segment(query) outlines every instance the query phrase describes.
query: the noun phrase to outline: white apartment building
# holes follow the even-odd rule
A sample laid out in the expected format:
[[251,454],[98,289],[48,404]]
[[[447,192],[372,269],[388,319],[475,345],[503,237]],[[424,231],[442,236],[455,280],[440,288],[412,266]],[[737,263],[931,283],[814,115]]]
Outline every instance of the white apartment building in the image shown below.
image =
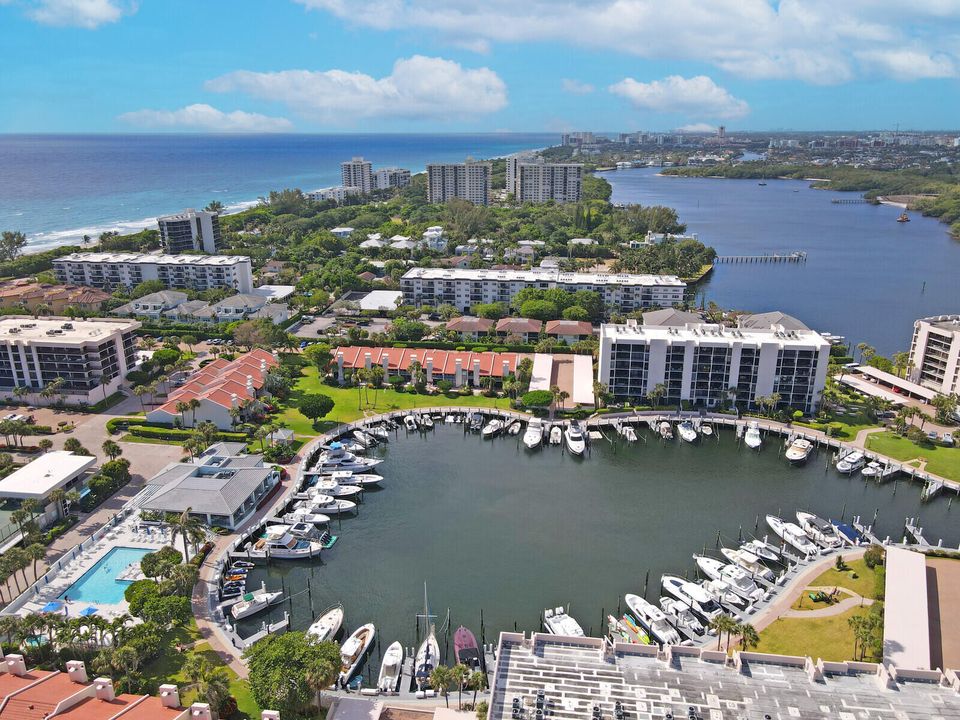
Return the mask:
[[[780,406],[812,412],[818,404],[826,379],[831,344],[821,335],[808,329],[790,330],[781,325],[758,328],[731,328],[705,323],[690,323],[680,326],[639,325],[633,320],[625,325],[605,324],[601,326],[598,378],[619,401],[645,398],[660,383],[667,389],[662,402],[675,405],[683,401],[710,408],[729,398],[752,407],[758,397],[779,394]],[[735,388],[735,397],[729,392]]]
[[369,194],[373,188],[372,181],[372,163],[363,159],[362,157],[354,157],[349,161],[341,162],[341,169],[342,185],[345,187],[354,187],[358,188],[360,193],[365,194]]
[[500,302],[510,303],[517,293],[524,288],[561,288],[571,292],[586,290],[598,292],[605,304],[623,311],[629,311],[652,306],[670,307],[681,303],[686,284],[675,276],[586,273],[565,273],[558,270],[501,270],[450,268],[418,268],[408,270],[400,280],[405,303],[413,306],[451,304],[463,311],[468,311],[474,304]]
[[97,403],[117,391],[122,380],[135,364],[135,332],[141,325],[138,321],[113,319],[74,320],[54,317],[6,316],[0,318],[0,396],[11,397],[16,387],[26,387],[35,392],[30,397],[31,402],[45,402],[39,392],[58,378],[64,378],[59,391],[69,402]]
[[920,319],[915,322],[910,354],[910,379],[941,394],[960,394],[960,315],[942,315]]
[[372,182],[374,190],[382,190],[405,187],[409,185],[411,180],[411,172],[406,169],[392,167],[394,168],[383,168],[373,172]]
[[351,196],[358,196],[362,193],[358,187],[341,185],[322,188],[306,193],[305,196],[310,200],[316,202],[321,202],[331,200],[341,203]]
[[478,205],[489,205],[491,198],[492,164],[467,160],[463,163],[436,163],[427,165],[428,201],[432,203],[443,203],[454,198],[460,198]]
[[253,280],[251,260],[248,256],[211,255],[207,256],[95,252],[71,254],[54,260],[53,268],[60,282],[86,285],[107,289],[122,287],[133,287],[146,280],[159,280],[169,288],[182,288],[201,290],[222,287],[232,288],[244,294],[253,291]]
[[165,253],[175,254],[190,251],[200,251],[211,254],[215,253],[220,240],[219,214],[212,212],[187,209],[180,213],[159,217],[158,222],[162,247]]
[[525,154],[518,154],[506,158],[506,191],[514,194],[517,202],[544,203],[552,200],[561,203],[581,201],[582,193],[583,165],[574,163],[546,163],[542,157]]

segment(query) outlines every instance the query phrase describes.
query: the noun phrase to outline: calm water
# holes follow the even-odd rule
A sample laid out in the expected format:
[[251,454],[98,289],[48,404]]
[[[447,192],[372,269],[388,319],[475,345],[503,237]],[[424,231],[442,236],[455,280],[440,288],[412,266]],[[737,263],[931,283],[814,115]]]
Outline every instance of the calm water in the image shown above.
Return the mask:
[[0,135],[0,229],[20,229],[29,236],[31,246],[37,249],[79,241],[85,233],[95,237],[106,229],[125,233],[155,226],[155,216],[189,207],[202,207],[214,199],[233,209],[243,208],[271,190],[293,187],[308,190],[340,183],[340,162],[359,155],[373,162],[374,167],[401,166],[418,173],[431,161],[461,161],[467,156],[488,158],[557,143],[556,134],[399,135],[395,134],[285,135]]
[[844,336],[855,343],[868,342],[884,355],[909,348],[914,319],[935,314],[960,312],[960,286],[957,282],[957,269],[960,265],[960,243],[950,238],[945,224],[913,213],[911,223],[897,223],[898,207],[832,204],[833,198],[856,198],[857,194],[812,190],[806,181],[770,181],[763,187],[754,180],[699,179],[659,176],[656,169],[644,168],[604,173],[613,186],[613,202],[668,205],[677,209],[683,222],[707,244],[715,247],[719,255],[741,255],[804,250],[809,253],[806,264],[719,265],[703,288],[706,299],[725,307],[760,312],[779,309],[796,316],[815,329]]
[[[649,598],[656,600],[661,573],[693,574],[692,554],[715,546],[718,530],[729,544],[735,542],[741,525],[747,533],[768,513],[790,514],[803,507],[825,516],[860,513],[871,519],[877,507],[879,532],[899,537],[905,516],[920,516],[929,536],[957,544],[956,513],[943,498],[921,506],[919,485],[866,484],[825,469],[826,453],[812,458],[804,468],[793,468],[778,455],[779,445],[772,437],[760,453],[738,448],[732,432],[697,447],[676,442],[664,446],[653,440],[628,447],[596,443],[591,457],[580,461],[551,446],[530,454],[513,437],[486,441],[455,426],[440,426],[431,434],[407,437],[404,432],[387,446],[380,470],[385,479],[382,490],[367,492],[358,517],[342,521],[337,545],[323,556],[322,563],[277,562],[252,574],[251,588],[265,578],[269,588],[303,591],[310,584],[315,612],[343,601],[348,631],[374,621],[383,648],[398,638],[407,646],[415,644],[415,616],[422,605],[423,582],[427,581],[432,609],[442,623],[449,607],[453,629],[464,623],[480,637],[481,608],[488,642],[504,629],[537,630],[542,609],[568,603],[585,629],[600,632],[601,610],[613,611],[625,592],[642,592],[646,572],[650,577]],[[293,628],[304,629],[312,619],[306,592],[293,599]],[[265,615],[241,624],[243,634],[254,632]],[[271,611],[280,618],[286,604]]]

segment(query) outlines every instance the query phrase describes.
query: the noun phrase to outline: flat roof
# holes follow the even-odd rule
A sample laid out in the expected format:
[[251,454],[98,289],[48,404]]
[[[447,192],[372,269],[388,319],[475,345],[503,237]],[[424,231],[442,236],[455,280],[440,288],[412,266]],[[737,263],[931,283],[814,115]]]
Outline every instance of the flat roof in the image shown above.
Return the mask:
[[877,397],[895,404],[900,405],[906,404],[907,398],[903,395],[899,395],[877,384],[868,381],[854,374],[847,373],[841,377],[837,378],[839,382],[863,394]]
[[699,322],[680,326],[668,326],[629,324],[601,324],[600,335],[601,339],[608,338],[615,342],[662,340],[677,342],[693,341],[700,344],[712,344],[728,345],[735,342],[746,344],[758,344],[775,343],[785,347],[829,347],[829,343],[821,334],[810,330],[780,331],[773,328],[731,328],[720,325]]
[[930,638],[926,556],[921,553],[894,547],[887,547],[885,560],[886,570],[883,643],[883,662],[902,668],[917,669],[930,669]]
[[58,345],[85,344],[104,340],[115,334],[134,331],[142,325],[139,321],[115,318],[99,318],[87,320],[81,320],[62,317],[51,317],[35,318],[31,316],[0,316],[0,338],[8,342],[23,341],[48,343]]
[[402,291],[382,290],[373,290],[365,295],[358,301],[358,305],[361,310],[379,310],[383,309],[394,310],[397,308],[397,300],[403,296]]
[[208,265],[219,266],[250,262],[249,256],[233,255],[175,255],[167,254],[107,252],[81,252],[67,255],[55,260],[54,263],[63,261],[93,263],[121,263],[138,264],[149,263],[161,265]]
[[23,499],[47,497],[53,490],[63,486],[96,463],[96,458],[87,456],[79,456],[67,451],[49,451],[0,481],[0,496]]
[[853,371],[876,379],[905,391],[911,394],[916,395],[928,401],[932,401],[938,393],[921,385],[868,365],[861,365]]
[[652,286],[665,286],[682,288],[687,285],[676,276],[668,275],[636,274],[582,273],[561,272],[555,269],[523,270],[505,270],[454,268],[425,268],[420,267],[410,269],[404,274],[403,279],[413,279],[493,281],[508,282],[512,281],[532,283],[537,282],[550,282],[573,285],[580,284],[629,286],[629,285]]
[[928,603],[931,646],[931,667],[945,669],[960,669],[960,634],[956,630],[955,617],[957,608],[960,607],[960,558],[936,557],[926,557],[928,585]]
[[252,294],[267,298],[270,301],[282,300],[288,297],[294,293],[296,288],[291,285],[262,285],[252,289]]

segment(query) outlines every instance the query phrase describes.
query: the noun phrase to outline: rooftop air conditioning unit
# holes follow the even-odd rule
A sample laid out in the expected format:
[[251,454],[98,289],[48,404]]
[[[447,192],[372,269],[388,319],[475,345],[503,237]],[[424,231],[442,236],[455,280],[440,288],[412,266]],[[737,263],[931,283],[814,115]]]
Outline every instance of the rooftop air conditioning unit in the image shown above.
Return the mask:
[[13,327],[9,329],[9,333],[12,334],[17,334],[21,332],[20,328],[14,327]]

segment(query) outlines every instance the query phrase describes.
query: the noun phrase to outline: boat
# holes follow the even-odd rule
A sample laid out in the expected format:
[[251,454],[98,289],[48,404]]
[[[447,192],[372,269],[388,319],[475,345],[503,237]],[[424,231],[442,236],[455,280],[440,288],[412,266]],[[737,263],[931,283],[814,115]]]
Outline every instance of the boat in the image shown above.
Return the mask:
[[626,605],[637,620],[649,634],[651,638],[663,645],[677,645],[681,644],[681,638],[675,627],[671,624],[662,610],[638,595],[632,594],[625,594]]
[[746,601],[752,603],[763,599],[765,595],[764,590],[758,587],[748,571],[735,564],[728,564],[711,557],[700,555],[694,555],[695,562],[700,570],[710,579],[721,581],[728,584],[731,590]]
[[415,680],[418,690],[426,690],[430,685],[430,677],[434,669],[440,664],[440,652],[435,629],[434,618],[429,611],[426,582],[424,584],[424,620],[428,625],[428,632],[417,651],[414,664]]
[[231,563],[231,568],[242,568],[251,569],[255,567],[255,563],[247,561],[240,560],[236,560]]
[[388,442],[390,438],[389,431],[385,426],[379,425],[376,425],[367,427],[367,432],[379,442]]
[[362,473],[350,471],[336,471],[326,476],[342,485],[358,486],[363,487],[379,485],[383,478],[381,475],[374,473]]
[[564,437],[568,451],[573,455],[580,456],[584,454],[586,447],[585,437],[578,421],[572,420],[564,431]]
[[404,646],[398,641],[394,641],[384,653],[377,685],[377,689],[380,693],[391,694],[398,691],[402,673],[402,668],[405,655]]
[[757,578],[769,583],[775,583],[776,577],[774,572],[763,564],[758,556],[744,549],[721,548],[721,552],[726,559],[750,573],[752,577]]
[[318,542],[298,537],[290,532],[291,525],[278,524],[267,527],[264,536],[255,541],[249,551],[252,556],[267,557],[274,559],[304,559],[319,556],[324,547]]
[[482,429],[481,434],[484,439],[490,439],[496,436],[502,431],[504,426],[502,421],[495,418],[486,423]]
[[657,430],[663,440],[673,440],[673,432],[670,423],[666,421],[662,421],[657,425]]
[[349,682],[361,663],[365,654],[372,644],[375,634],[375,627],[371,622],[358,628],[341,646],[341,663],[340,682],[344,685]]
[[686,604],[694,614],[706,623],[722,613],[722,607],[699,585],[674,575],[662,575],[661,580],[662,588],[669,595]]
[[677,424],[678,433],[683,441],[691,443],[696,442],[698,434],[693,424],[690,420],[685,420]]
[[529,421],[523,436],[522,440],[525,447],[532,450],[537,448],[541,445],[543,438],[543,424],[540,419],[534,418]]
[[376,444],[376,441],[374,437],[360,430],[355,430],[352,434],[354,441],[364,448],[369,448]]
[[414,431],[418,430],[418,424],[414,415],[408,415],[403,418],[404,425],[408,431]]
[[426,430],[433,429],[435,424],[433,418],[428,414],[424,414],[420,416],[420,421],[421,429]]
[[231,607],[230,612],[234,619],[239,620],[256,614],[266,609],[271,605],[281,601],[283,596],[282,592],[269,592],[259,591],[245,594],[242,600]]
[[551,445],[560,445],[562,441],[563,436],[563,432],[560,426],[553,426],[550,430],[549,441]]
[[738,610],[746,609],[750,601],[738,594],[727,581],[716,579],[701,580],[699,586],[721,606]]
[[514,421],[508,426],[507,431],[509,435],[514,436],[519,435],[522,428],[522,424],[518,421]]
[[337,515],[354,511],[356,507],[356,503],[342,498],[336,498],[323,494],[310,495],[309,499],[299,501],[295,504],[295,508],[308,510],[308,512],[316,514]]
[[854,450],[846,454],[839,458],[836,464],[836,470],[843,474],[851,474],[859,470],[865,465],[866,459],[862,452]]
[[903,211],[897,218],[897,222],[899,223],[903,223],[910,222],[910,218],[907,213],[908,212]]
[[331,478],[321,478],[309,491],[309,496],[328,495],[335,498],[350,498],[362,493],[362,488],[355,485],[343,485]]
[[635,429],[630,425],[623,425],[620,430],[621,436],[628,442],[636,442],[638,438]]
[[474,633],[467,628],[461,625],[454,633],[454,653],[457,664],[461,664],[467,666],[471,672],[482,670],[483,663],[483,659]]
[[474,432],[480,432],[483,426],[484,421],[482,413],[475,412],[470,415],[469,420],[469,429]]
[[701,434],[705,437],[710,437],[714,435],[714,430],[711,424],[702,423],[700,426],[700,430]]
[[344,618],[344,613],[343,606],[339,604],[326,609],[310,626],[305,633],[312,639],[316,639],[319,643],[333,640],[341,628]]
[[836,528],[838,534],[843,540],[845,544],[856,547],[862,546],[870,544],[870,540],[853,525],[839,521],[831,521]]
[[320,453],[310,472],[314,474],[329,474],[336,471],[346,471],[365,472],[381,464],[383,460],[370,458],[361,458],[346,450],[342,442],[336,441],[330,444],[329,449]]
[[836,531],[834,525],[812,513],[801,511],[797,511],[796,517],[801,528],[814,542],[823,547],[829,549],[834,549],[842,547],[843,541]]
[[691,639],[706,634],[706,629],[702,622],[694,615],[687,604],[677,599],[668,597],[661,597],[659,601],[661,609],[673,625],[682,633],[686,635]]
[[785,453],[785,458],[792,464],[799,465],[805,463],[809,457],[813,449],[813,444],[805,438],[799,437],[791,442]]
[[787,544],[791,546],[805,556],[815,555],[819,553],[819,548],[812,542],[798,525],[784,520],[776,516],[770,515],[766,515],[766,521],[775,534],[779,537]]
[[555,635],[569,637],[584,637],[584,631],[577,621],[567,613],[563,607],[558,607],[554,609],[545,609],[543,621],[547,631]]
[[768,543],[764,540],[756,539],[741,543],[740,550],[748,552],[765,561],[779,563],[781,562],[781,554],[780,549],[775,546]]
[[236,598],[243,594],[246,588],[242,585],[237,587],[226,587],[222,588],[220,593],[221,599],[226,600]]
[[767,183],[765,182],[758,182],[758,185],[761,186],[767,186]]
[[883,467],[878,461],[871,461],[864,466],[861,470],[861,476],[870,479],[878,477],[883,473]]
[[757,421],[751,421],[748,425],[744,437],[744,441],[748,448],[753,449],[759,449],[762,443],[762,439]]

